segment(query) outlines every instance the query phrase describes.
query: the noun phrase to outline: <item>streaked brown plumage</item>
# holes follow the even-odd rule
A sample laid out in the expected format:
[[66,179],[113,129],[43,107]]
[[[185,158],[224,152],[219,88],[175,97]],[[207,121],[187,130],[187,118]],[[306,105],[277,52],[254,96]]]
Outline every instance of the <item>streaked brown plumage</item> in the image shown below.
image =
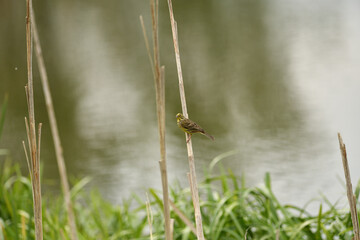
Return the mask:
[[214,137],[207,133],[205,131],[203,128],[193,121],[189,119],[184,117],[183,114],[179,113],[176,115],[177,123],[178,127],[190,135],[190,136],[187,142],[189,142],[193,133],[199,133],[206,136],[212,140],[214,140]]

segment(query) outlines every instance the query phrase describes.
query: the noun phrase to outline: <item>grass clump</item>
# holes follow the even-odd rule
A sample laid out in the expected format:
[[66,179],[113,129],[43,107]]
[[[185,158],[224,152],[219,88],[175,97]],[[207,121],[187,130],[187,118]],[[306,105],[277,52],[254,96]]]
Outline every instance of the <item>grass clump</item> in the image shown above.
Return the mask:
[[[272,191],[271,184],[270,175],[266,174],[264,187],[247,188],[243,186],[239,187],[238,180],[231,172],[228,176],[222,175],[214,179],[209,180],[207,185],[208,199],[204,204],[208,213],[204,219],[205,224],[207,226],[207,234],[209,239],[311,239],[351,239],[350,235],[351,231],[351,221],[348,214],[331,205],[329,210],[323,213],[321,204],[318,216],[313,216],[304,209],[289,205],[281,205]],[[213,187],[214,181],[220,181],[222,186],[222,193],[217,192]]]
[[[79,239],[139,239],[144,235],[144,230],[147,225],[145,211],[145,205],[134,197],[125,201],[119,206],[115,206],[104,200],[97,191],[87,192],[81,187],[89,180],[85,179],[80,181],[73,187],[72,195],[78,230]],[[35,239],[34,222],[34,218],[32,204],[32,191],[31,182],[29,178],[22,176],[19,165],[12,165],[7,162],[1,165],[2,171],[0,175],[0,239]],[[43,204],[43,229],[44,239],[70,239],[70,231],[68,225],[64,200],[62,196],[56,197],[57,198],[44,195]]]
[[[321,204],[318,213],[313,216],[304,209],[289,205],[282,205],[277,199],[272,191],[270,175],[266,174],[264,187],[245,187],[244,182],[230,172],[216,176],[207,176],[199,186],[202,201],[201,205],[205,239],[291,239],[352,239],[352,225],[350,213],[331,204],[325,198],[324,202],[329,210],[324,211]],[[147,221],[145,201],[134,195],[117,206],[111,204],[102,198],[97,191],[88,192],[82,189],[89,179],[82,179],[72,189],[72,197],[78,230],[79,239],[149,239],[149,226]],[[0,177],[0,239],[35,239],[33,210],[32,209],[32,189],[30,179],[22,175],[19,166],[5,162],[2,166],[2,171]],[[67,220],[63,197],[50,197],[45,195],[43,206],[43,223],[44,239],[70,239],[70,232]],[[150,188],[151,205],[153,216],[153,239],[164,239],[164,225],[162,197],[159,191]],[[170,189],[170,197],[178,208],[194,223],[195,222],[190,190],[181,188],[180,184],[175,184]],[[170,217],[174,219],[174,238],[179,240],[196,239],[195,235],[173,210]],[[357,199],[359,195],[360,188],[358,183],[355,193]]]

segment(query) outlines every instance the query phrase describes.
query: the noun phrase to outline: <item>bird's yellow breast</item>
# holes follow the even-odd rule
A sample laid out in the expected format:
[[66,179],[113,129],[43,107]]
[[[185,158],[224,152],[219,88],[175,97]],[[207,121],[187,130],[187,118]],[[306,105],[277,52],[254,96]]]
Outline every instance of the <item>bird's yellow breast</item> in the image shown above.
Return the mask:
[[181,121],[183,120],[179,118],[177,120],[177,124],[179,128],[185,132],[189,133],[191,132],[187,131],[189,130],[183,127]]

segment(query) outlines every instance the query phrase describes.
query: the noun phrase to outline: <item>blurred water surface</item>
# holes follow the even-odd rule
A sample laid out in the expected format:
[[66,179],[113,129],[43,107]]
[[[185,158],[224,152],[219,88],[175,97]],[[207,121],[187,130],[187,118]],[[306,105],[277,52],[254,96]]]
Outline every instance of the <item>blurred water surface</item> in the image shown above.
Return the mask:
[[[283,202],[301,205],[323,193],[333,202],[344,195],[345,190],[339,178],[343,178],[342,166],[336,134],[340,130],[347,145],[352,177],[355,184],[359,177],[360,137],[360,67],[360,3],[354,0],[336,1],[326,0],[217,1],[213,0],[189,1],[175,0],[173,4],[178,27],[180,48],[189,115],[217,139],[213,142],[202,136],[193,135],[193,143],[198,174],[201,181],[203,171],[216,156],[231,151],[235,153],[222,160],[222,164],[238,175],[245,173],[248,185],[261,184],[266,171],[271,173],[275,192]],[[143,194],[148,187],[161,188],[160,172],[158,168],[159,152],[154,88],[151,70],[139,22],[139,14],[143,15],[150,35],[149,1],[110,0],[106,1],[55,1],[34,1],[37,21],[52,91],[69,176],[92,176],[92,183],[111,201],[118,202],[132,192]],[[9,105],[4,133],[1,138],[0,147],[10,149],[12,160],[26,165],[21,143],[25,136],[23,118],[27,113],[24,87],[26,83],[25,2],[2,0],[0,6],[0,102],[5,93],[9,93]],[[184,135],[176,126],[175,115],[181,110],[172,40],[166,1],[160,1],[160,29],[161,63],[166,66],[166,136],[169,178],[171,183],[178,179],[185,187],[188,168]],[[37,121],[43,123],[42,154],[44,182],[55,183],[53,188],[44,188],[50,192],[58,187],[58,173],[45,106],[36,64],[34,64]]]

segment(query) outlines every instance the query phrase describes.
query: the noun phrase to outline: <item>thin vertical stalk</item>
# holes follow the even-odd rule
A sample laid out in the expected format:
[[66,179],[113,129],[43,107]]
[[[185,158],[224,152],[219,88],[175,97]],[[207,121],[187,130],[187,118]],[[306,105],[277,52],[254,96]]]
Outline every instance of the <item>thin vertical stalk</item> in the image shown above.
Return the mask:
[[[35,229],[35,236],[36,240],[43,240],[42,225],[42,218],[41,195],[40,168],[40,154],[37,152],[40,152],[40,146],[37,147],[35,119],[34,102],[33,84],[32,71],[32,43],[31,18],[30,9],[32,4],[32,0],[26,0],[26,32],[27,54],[27,69],[28,83],[26,88],[26,92],[28,104],[29,120],[29,129],[28,133],[30,156],[31,161],[32,165],[32,173],[29,174],[32,176],[33,198],[34,211]],[[41,133],[41,123],[39,126],[39,137]],[[39,145],[40,143],[40,136],[39,138]]]
[[161,159],[159,163],[161,174],[163,194],[164,211],[165,221],[165,234],[167,240],[171,240],[172,238],[171,228],[170,215],[169,199],[168,184],[167,170],[166,159],[165,136],[165,82],[164,78],[165,74],[165,69],[163,65],[160,71],[159,94],[159,98],[160,102],[156,105],[160,105],[160,109],[158,117],[159,121],[158,120],[159,127],[160,145]]
[[[185,133],[187,141],[187,145],[188,157],[190,172],[190,185],[191,189],[194,208],[196,225],[197,237],[198,239],[203,240],[204,236],[202,224],[202,220],[199,201],[198,185],[197,185],[195,165],[194,156],[193,152],[191,138],[189,141],[190,135],[187,133]],[[188,117],[184,86],[180,57],[178,42],[177,25],[174,16],[173,11],[172,4],[171,0],[168,0],[168,4],[171,24],[172,28],[173,41],[175,53],[179,83],[179,88],[181,103],[183,114],[187,119]]]
[[196,234],[196,229],[192,222],[188,219],[184,213],[170,200],[170,205],[172,209],[179,217],[192,232],[196,235],[197,233]]
[[150,200],[149,199],[148,194],[146,194],[146,209],[147,217],[149,228],[149,230],[150,240],[153,240],[153,236],[152,232],[153,228],[152,226],[153,220],[153,216],[151,208]]
[[169,197],[167,172],[166,157],[165,134],[165,67],[163,66],[160,67],[160,53],[158,35],[158,10],[159,0],[150,0],[150,7],[152,19],[153,52],[153,58],[151,55],[148,40],[145,29],[142,16],[140,16],[140,20],[144,35],[145,42],[153,72],[155,85],[157,115],[159,135],[160,148],[160,152],[161,158],[159,162],[162,183],[163,195],[164,212],[165,224],[165,240],[171,240],[172,236],[170,216]]
[[[154,63],[155,71],[155,75],[156,81],[159,81],[160,79],[160,57],[159,50],[158,31],[158,9],[157,11],[158,5],[158,0],[150,0],[151,9],[152,23],[153,44]],[[161,85],[157,85],[158,88]]]
[[61,182],[62,189],[64,196],[67,213],[68,221],[70,228],[71,239],[76,240],[78,239],[75,220],[71,199],[67,175],[65,162],[63,154],[62,146],[58,130],[56,118],[53,103],[50,89],[48,81],[48,77],[42,53],[42,50],[35,20],[34,11],[32,5],[31,6],[32,29],[34,37],[34,42],[36,57],[40,74],[41,81],[47,109],[55,150],[56,156]]
[[345,178],[346,180],[347,196],[349,203],[351,216],[352,220],[354,235],[354,240],[360,240],[359,224],[356,206],[356,199],[354,194],[353,193],[351,179],[350,174],[347,157],[346,148],[341,136],[338,132],[338,137],[342,159],[344,171]]
[[149,59],[151,66],[152,71],[153,73],[154,79],[156,79],[155,74],[155,70],[153,61],[150,49],[149,42],[148,38],[146,33],[145,26],[142,15],[140,15],[140,21],[143,32],[144,40],[145,40],[145,44],[147,51]]

